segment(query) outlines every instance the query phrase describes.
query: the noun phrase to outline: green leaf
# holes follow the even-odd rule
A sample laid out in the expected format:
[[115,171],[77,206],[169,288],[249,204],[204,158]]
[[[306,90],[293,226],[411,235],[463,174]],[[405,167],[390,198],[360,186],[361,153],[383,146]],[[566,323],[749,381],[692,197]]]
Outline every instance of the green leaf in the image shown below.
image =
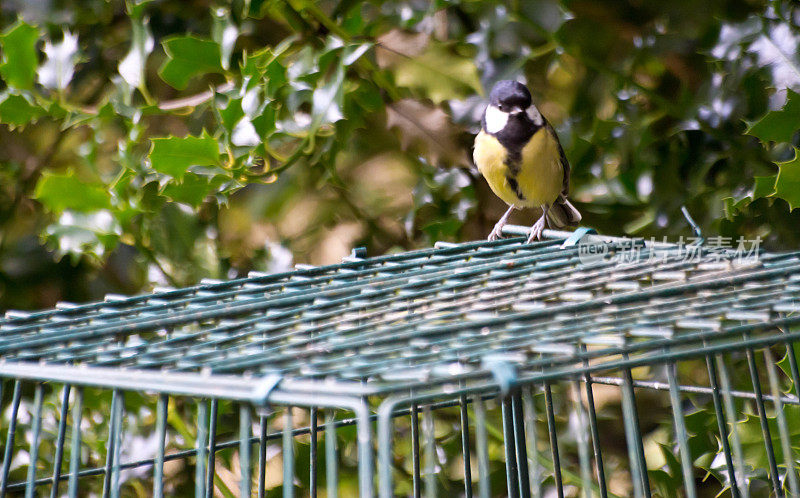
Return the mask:
[[794,147],[795,156],[792,160],[780,163],[776,163],[779,169],[775,185],[775,191],[772,195],[785,200],[790,205],[790,211],[800,206],[800,149]]
[[217,188],[225,182],[227,178],[221,174],[211,178],[190,173],[185,176],[181,182],[177,183],[170,182],[163,189],[162,194],[174,202],[184,203],[197,208],[208,196],[217,190]]
[[752,196],[752,200],[771,196],[775,191],[776,176],[754,176],[754,186]]
[[132,26],[132,32],[131,49],[118,66],[118,70],[123,79],[133,88],[144,88],[145,76],[145,70],[147,58],[152,51],[154,46],[154,40],[151,32],[149,28],[149,19],[142,15],[144,9],[142,5],[134,6],[129,5],[129,9]]
[[218,110],[221,118],[221,123],[228,132],[232,131],[236,123],[244,116],[244,112],[242,109],[242,98],[234,98],[229,100],[227,106]]
[[181,179],[189,167],[195,165],[201,166],[219,164],[219,147],[217,141],[205,132],[201,137],[188,136],[183,138],[171,136],[151,139],[152,146],[148,156],[152,166],[156,171]]
[[180,90],[185,89],[189,80],[195,76],[210,73],[224,73],[221,63],[221,50],[219,44],[213,41],[189,36],[184,37],[176,37],[165,40],[162,44],[168,58],[159,70],[159,74],[163,80],[175,88]]
[[227,9],[221,7],[213,10],[212,38],[220,46],[221,64],[224,69],[229,69],[230,57],[232,53],[239,34],[239,30],[232,20],[230,14]]
[[[796,362],[800,363],[800,359],[798,356],[798,346],[793,343],[789,343],[789,348],[790,348],[780,361],[776,362],[776,363],[781,369],[787,377],[792,378],[791,365],[789,354],[793,354]],[[796,387],[800,388],[800,386]]]
[[751,125],[746,133],[757,137],[763,142],[773,141],[774,142],[791,142],[793,136],[796,131],[800,130],[800,94],[790,90],[789,89],[786,103],[780,111],[771,111],[759,120]]
[[45,171],[36,186],[34,196],[52,212],[59,213],[67,209],[80,212],[88,212],[110,208],[110,194],[103,184],[95,183],[88,183],[76,177],[72,171],[62,174]]
[[407,87],[420,92],[437,104],[447,100],[464,98],[482,92],[477,68],[472,58],[460,55],[447,45],[432,40],[424,51],[416,57],[399,58],[394,70],[397,85]]
[[30,26],[21,20],[6,30],[0,37],[0,49],[2,49],[2,63],[0,63],[0,75],[8,85],[20,89],[31,89],[35,80],[36,68],[38,64],[38,58],[36,50],[36,43],[39,37],[39,32],[37,28]]
[[32,103],[25,96],[17,95],[6,95],[0,102],[0,122],[14,126],[22,126],[36,120],[44,114],[44,110],[40,107]]
[[312,118],[313,120],[312,129],[316,129],[321,123],[333,123],[345,118],[342,112],[343,99],[344,95],[343,90],[343,85],[345,73],[343,65],[339,65],[333,73],[323,85],[314,91],[312,102]]

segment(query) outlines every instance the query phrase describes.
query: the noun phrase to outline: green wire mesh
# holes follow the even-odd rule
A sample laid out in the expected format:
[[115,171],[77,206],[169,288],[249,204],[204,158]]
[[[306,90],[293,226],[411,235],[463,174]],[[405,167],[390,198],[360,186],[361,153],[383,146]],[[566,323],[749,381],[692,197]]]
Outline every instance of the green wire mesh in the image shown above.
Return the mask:
[[[0,377],[4,378],[0,435],[4,444],[0,492],[79,496],[87,492],[116,497],[142,488],[159,497],[176,482],[186,483],[180,492],[209,497],[223,488],[238,496],[299,495],[422,496],[459,492],[465,496],[712,496],[720,492],[733,496],[800,495],[795,471],[800,435],[797,388],[800,382],[793,346],[800,333],[800,252],[774,254],[598,236],[550,231],[545,241],[525,245],[523,237],[458,244],[372,258],[348,257],[341,264],[224,281],[204,281],[201,285],[132,297],[107,296],[106,301],[31,313],[9,312],[0,321]],[[153,455],[127,451],[134,434],[155,441]],[[183,477],[165,471],[165,462],[184,461]],[[281,469],[276,479],[269,454],[279,447]],[[524,235],[522,228],[508,227],[508,235]],[[238,490],[229,483],[233,468]]]

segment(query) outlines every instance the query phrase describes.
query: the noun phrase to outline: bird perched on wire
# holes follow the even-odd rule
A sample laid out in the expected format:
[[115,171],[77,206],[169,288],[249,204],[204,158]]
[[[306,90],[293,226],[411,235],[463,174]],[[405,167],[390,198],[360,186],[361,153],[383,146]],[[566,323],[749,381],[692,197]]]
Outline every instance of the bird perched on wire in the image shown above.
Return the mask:
[[494,193],[510,206],[494,227],[488,237],[490,241],[500,238],[502,229],[513,210],[528,207],[538,207],[542,209],[542,215],[531,228],[528,243],[541,238],[545,227],[556,228],[577,224],[582,216],[567,198],[569,183],[570,167],[554,130],[532,102],[531,94],[525,85],[515,81],[505,80],[497,83],[490,94],[490,102],[484,113],[481,129],[475,140],[473,158],[475,163]]

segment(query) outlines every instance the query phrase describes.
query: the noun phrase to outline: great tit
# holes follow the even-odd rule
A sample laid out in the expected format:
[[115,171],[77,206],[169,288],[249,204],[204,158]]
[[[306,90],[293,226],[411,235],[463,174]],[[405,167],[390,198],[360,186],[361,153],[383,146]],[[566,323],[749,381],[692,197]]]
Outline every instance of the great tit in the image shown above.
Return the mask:
[[480,131],[475,140],[473,158],[475,163],[494,193],[510,206],[494,227],[488,237],[490,241],[500,238],[502,229],[513,210],[528,207],[538,207],[542,209],[542,215],[531,228],[528,243],[541,238],[544,227],[557,228],[577,224],[581,219],[580,212],[567,200],[570,168],[555,131],[532,102],[531,94],[525,85],[515,81],[505,80],[497,83],[490,94],[490,102],[484,113]]

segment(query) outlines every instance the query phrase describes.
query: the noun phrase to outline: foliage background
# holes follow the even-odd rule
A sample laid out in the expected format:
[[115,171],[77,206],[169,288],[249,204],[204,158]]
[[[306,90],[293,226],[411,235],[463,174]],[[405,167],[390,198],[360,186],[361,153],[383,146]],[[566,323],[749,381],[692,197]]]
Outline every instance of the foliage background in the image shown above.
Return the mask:
[[[470,148],[486,90],[498,79],[516,77],[527,80],[541,109],[558,130],[572,165],[572,193],[588,224],[604,233],[675,238],[692,235],[679,210],[685,204],[707,234],[762,239],[772,249],[797,247],[798,235],[798,160],[784,164],[776,186],[777,162],[793,160],[798,140],[800,65],[797,58],[799,9],[789,2],[714,0],[698,9],[696,2],[570,1],[310,2],[303,0],[221,2],[10,0],[0,6],[2,61],[0,74],[0,309],[46,307],[59,300],[80,301],[100,298],[105,292],[136,293],[156,284],[187,285],[203,277],[222,278],[284,268],[292,262],[319,264],[337,261],[354,246],[366,246],[370,255],[427,245],[438,239],[463,240],[484,236],[503,209],[470,163]],[[529,225],[536,214],[529,211],[512,220]]]
[[[294,263],[331,264],[363,244],[371,255],[429,245],[435,240],[465,240],[484,237],[504,208],[470,164],[470,148],[487,90],[500,78],[525,78],[545,116],[556,126],[572,166],[572,195],[586,223],[604,233],[675,239],[692,235],[679,209],[685,204],[707,235],[762,240],[769,249],[797,249],[800,236],[800,164],[796,150],[800,143],[800,10],[795,2],[731,0],[643,2],[633,0],[417,1],[238,0],[234,1],[4,0],[0,6],[0,308],[41,309],[57,302],[99,299],[107,292],[130,294],[149,290],[152,285],[189,285],[204,277],[231,278],[252,271],[277,271]],[[679,470],[666,450],[650,476],[666,494],[680,486]],[[714,456],[717,442],[702,436],[714,417],[700,409],[690,416],[698,454]],[[189,447],[194,436],[181,428],[180,407],[170,410],[170,423]],[[153,413],[130,422],[132,432],[149,430]],[[669,430],[655,424],[649,442],[669,441]],[[444,430],[440,443],[457,453],[453,430]],[[514,223],[531,224],[536,213],[515,214]],[[102,458],[102,431],[88,444]],[[499,439],[493,442],[498,475],[502,473]],[[138,412],[144,401],[132,395],[127,411]],[[742,421],[759,442],[753,417]],[[97,395],[93,409],[102,411],[109,401]]]

